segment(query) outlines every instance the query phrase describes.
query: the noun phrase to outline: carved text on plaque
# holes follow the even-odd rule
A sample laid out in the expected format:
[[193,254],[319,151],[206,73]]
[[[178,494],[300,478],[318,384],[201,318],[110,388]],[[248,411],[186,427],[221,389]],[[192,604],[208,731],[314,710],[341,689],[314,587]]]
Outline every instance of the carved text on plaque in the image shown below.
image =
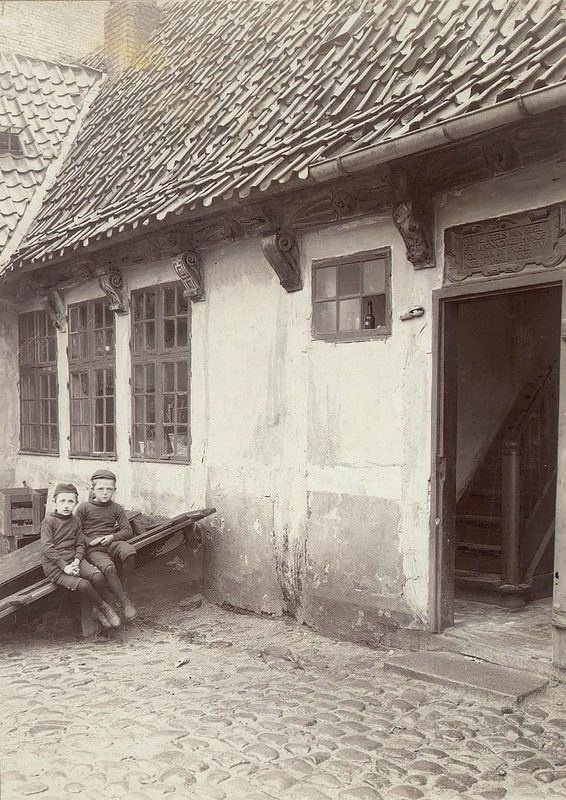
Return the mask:
[[474,276],[491,276],[500,274],[520,272],[524,269],[551,268],[561,263],[566,255],[566,206],[562,204],[556,205],[495,219],[472,223],[448,229],[445,234],[445,249],[446,277],[451,281],[461,281]]

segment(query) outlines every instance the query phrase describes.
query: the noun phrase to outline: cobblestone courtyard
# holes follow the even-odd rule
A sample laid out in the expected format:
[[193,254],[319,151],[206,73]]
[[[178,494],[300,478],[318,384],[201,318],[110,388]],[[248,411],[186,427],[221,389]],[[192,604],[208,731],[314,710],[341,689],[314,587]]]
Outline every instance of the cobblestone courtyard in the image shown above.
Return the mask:
[[102,799],[145,800],[172,797],[188,800],[382,800],[463,797],[489,800],[566,797],[564,686],[552,685],[542,694],[516,709],[448,692],[444,688],[383,673],[383,663],[389,653],[331,640],[284,620],[270,620],[228,612],[206,604],[192,611],[180,608],[145,609],[139,622],[110,641],[82,642],[73,631],[48,624],[1,637],[1,698],[2,800],[39,797],[43,800]]

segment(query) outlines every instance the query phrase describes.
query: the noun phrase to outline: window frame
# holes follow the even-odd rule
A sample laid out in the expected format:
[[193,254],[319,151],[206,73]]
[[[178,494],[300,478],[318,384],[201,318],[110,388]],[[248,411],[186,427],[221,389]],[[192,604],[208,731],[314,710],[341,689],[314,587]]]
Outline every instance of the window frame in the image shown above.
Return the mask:
[[[100,297],[68,305],[68,357],[69,379],[68,387],[69,397],[69,459],[117,459],[116,442],[116,335],[115,316],[106,297]],[[83,342],[87,342],[87,354],[73,357],[72,337],[73,313],[86,308],[87,323]],[[106,357],[101,357],[96,348],[96,331],[111,331],[111,353]],[[96,394],[96,373],[102,371],[111,372],[113,394]],[[73,384],[75,376],[81,375],[88,374],[88,392],[86,396],[73,397]],[[102,436],[107,442],[108,428],[112,431],[113,449],[95,450],[96,428],[102,429]],[[84,424],[74,422],[73,417],[77,402],[86,401],[84,407],[88,408],[88,422]],[[81,428],[88,428],[89,450],[81,450],[75,443],[76,430]],[[106,321],[111,318],[111,326],[104,325],[100,328],[95,327],[95,308],[96,304],[102,304]],[[106,422],[107,402],[108,397],[112,397],[112,423]],[[97,421],[97,400],[102,402],[104,421]],[[109,386],[105,380],[105,389]]]
[[[18,378],[20,423],[19,428],[19,453],[26,454],[58,456],[60,451],[59,436],[59,387],[57,369],[57,330],[49,314],[43,310],[35,310],[18,314]],[[31,340],[22,341],[22,329],[25,318],[32,319],[33,334]],[[46,428],[50,439],[49,430],[53,431],[55,447],[41,447],[42,428]],[[24,444],[27,437],[23,431],[29,427],[32,439],[34,428],[38,445],[32,448]],[[24,386],[29,383],[31,387],[30,397],[24,397]],[[41,393],[46,380],[50,384],[51,392]],[[53,344],[55,358],[49,359],[50,339]],[[24,360],[26,351],[29,352],[30,344],[33,351],[31,360]],[[41,359],[41,342],[45,343],[46,359]],[[28,422],[29,411],[25,409],[32,408],[31,415],[35,416],[36,421]],[[43,421],[42,416],[45,409],[44,403],[47,403],[47,418]]]
[[[138,288],[131,292],[130,354],[131,360],[131,410],[130,457],[132,461],[183,464],[190,464],[191,450],[191,416],[190,412],[191,394],[191,305],[182,281],[170,281]],[[165,347],[165,319],[174,321],[174,328],[177,336],[179,320],[186,320],[186,345]],[[186,302],[186,314],[165,315],[165,291],[174,288]],[[186,390],[179,390],[178,377],[178,367],[173,368],[175,385],[173,390],[166,391],[164,384],[167,365],[177,365],[181,363],[186,364]],[[136,350],[137,327],[149,322],[153,321],[153,346],[142,350]],[[140,368],[147,370],[153,366],[154,392],[136,391],[136,371]],[[137,319],[137,298],[151,293],[155,296],[154,316]],[[136,417],[136,404],[139,397],[153,395],[153,407],[154,423],[147,419],[147,406],[144,400],[144,422],[138,421]],[[174,396],[174,419],[170,422],[165,422],[164,399],[167,394]],[[174,437],[171,447],[181,447],[185,452],[163,452],[163,443],[170,427]],[[143,439],[138,439],[138,427],[154,427],[153,448],[148,447],[147,429]],[[186,412],[186,422],[178,422],[177,413]],[[186,405],[178,406],[179,398],[184,396]],[[144,376],[144,389],[147,385],[147,372]],[[145,331],[142,336],[144,345],[147,341]],[[143,442],[143,449],[137,447]]]
[[22,133],[21,129],[1,127],[0,130],[0,155],[10,155],[15,158],[22,157],[26,155],[22,146],[21,133]]
[[[313,339],[331,342],[350,342],[383,339],[391,335],[392,331],[392,260],[390,246],[351,253],[349,255],[313,260],[311,266],[311,334]],[[384,277],[385,289],[385,324],[369,329],[361,328],[357,330],[321,332],[316,330],[316,316],[315,309],[318,304],[334,299],[337,304],[340,299],[360,298],[360,322],[363,323],[364,313],[363,297],[370,298],[376,295],[363,292],[363,286],[357,295],[336,295],[332,298],[326,298],[316,299],[317,274],[323,269],[330,267],[339,267],[368,261],[381,259],[385,260],[385,273]]]

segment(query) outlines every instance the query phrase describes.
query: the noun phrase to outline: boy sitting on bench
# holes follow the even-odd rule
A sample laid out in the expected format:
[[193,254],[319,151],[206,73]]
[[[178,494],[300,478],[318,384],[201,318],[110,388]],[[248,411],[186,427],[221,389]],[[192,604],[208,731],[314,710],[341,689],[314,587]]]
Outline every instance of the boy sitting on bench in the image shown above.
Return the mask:
[[127,596],[117,572],[114,560],[118,560],[121,566],[122,577],[126,579],[133,569],[136,550],[127,540],[133,536],[133,532],[123,507],[112,500],[116,489],[116,475],[109,470],[101,469],[92,474],[90,498],[78,506],[76,516],[80,523],[87,542],[86,559],[102,572],[111,590],[121,605],[126,621],[132,621],[137,618],[137,611]]
[[90,604],[95,617],[104,628],[120,627],[121,621],[107,601],[111,596],[102,573],[94,566],[85,560],[86,540],[82,532],[80,521],[72,514],[78,499],[77,488],[72,484],[58,483],[55,488],[53,499],[55,511],[47,514],[41,524],[40,532],[42,564],[45,575],[53,583],[72,591],[78,591],[82,602]]

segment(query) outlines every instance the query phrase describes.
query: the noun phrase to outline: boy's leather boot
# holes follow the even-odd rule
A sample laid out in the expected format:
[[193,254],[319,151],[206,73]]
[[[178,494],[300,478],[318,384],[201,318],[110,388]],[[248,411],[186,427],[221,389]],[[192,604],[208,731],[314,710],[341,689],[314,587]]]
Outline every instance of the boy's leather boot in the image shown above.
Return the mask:
[[126,621],[130,622],[134,620],[138,617],[138,613],[133,605],[130,600],[126,597],[123,602],[122,605],[123,610]]
[[104,614],[111,626],[111,627],[116,628],[120,627],[121,623],[120,617],[108,603],[104,602],[102,609]]
[[112,627],[110,623],[102,609],[96,606],[92,606],[92,613],[94,617],[98,622],[104,629],[109,629]]

